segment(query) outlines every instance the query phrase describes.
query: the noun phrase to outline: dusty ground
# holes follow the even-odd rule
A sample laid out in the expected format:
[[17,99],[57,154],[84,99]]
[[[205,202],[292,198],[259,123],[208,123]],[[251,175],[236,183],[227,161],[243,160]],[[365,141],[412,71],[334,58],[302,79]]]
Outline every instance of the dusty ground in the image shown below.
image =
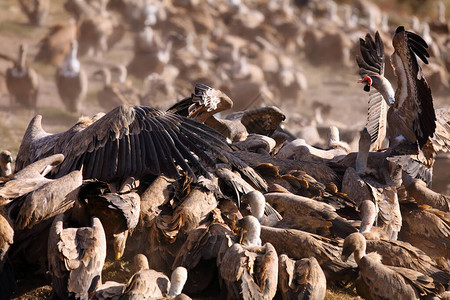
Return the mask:
[[[287,113],[288,119],[295,113],[305,116],[311,116],[310,105],[314,100],[329,104],[333,107],[328,121],[342,124],[356,130],[362,129],[367,111],[367,96],[356,82],[358,78],[356,67],[350,67],[337,70],[330,68],[313,66],[299,57],[298,64],[302,66],[307,76],[309,88],[304,94],[304,100],[302,106],[286,109],[281,109]],[[20,43],[24,42],[29,45],[31,58],[37,52],[39,40],[46,34],[47,29],[31,27],[26,24],[26,18],[21,13],[15,0],[0,0],[0,53],[14,55]],[[36,68],[41,77],[41,87],[38,102],[38,113],[43,115],[43,126],[46,131],[55,133],[66,129],[75,123],[79,116],[66,112],[57,94],[54,79],[55,67],[31,62],[32,66]],[[4,78],[0,75],[0,148],[17,152],[23,134],[29,121],[34,114],[24,109],[12,112],[8,110],[9,101],[4,82]],[[48,279],[43,275],[24,278],[19,284],[19,299],[45,299],[50,297],[51,289],[48,285]],[[132,58],[132,36],[129,32],[126,37],[115,47],[113,52],[107,53],[103,59],[103,63],[109,64],[116,63],[125,63]],[[434,190],[450,194],[450,164],[448,159],[441,158],[436,166]],[[88,95],[82,113],[86,115],[93,115],[101,110],[96,101],[96,93],[102,84],[91,79]],[[46,24],[54,24],[66,20],[68,15],[62,8],[63,0],[51,0],[51,13]],[[128,273],[118,272],[116,265],[108,261],[104,273],[104,280],[115,280],[124,282],[129,277]],[[93,74],[102,64],[90,58],[82,58],[82,63],[89,74]],[[434,98],[436,108],[450,105],[450,93],[436,94]],[[332,291],[327,295],[327,299],[358,299],[349,292]],[[3,74],[10,63],[0,59],[0,74]],[[118,274],[125,274],[121,278],[117,278]]]

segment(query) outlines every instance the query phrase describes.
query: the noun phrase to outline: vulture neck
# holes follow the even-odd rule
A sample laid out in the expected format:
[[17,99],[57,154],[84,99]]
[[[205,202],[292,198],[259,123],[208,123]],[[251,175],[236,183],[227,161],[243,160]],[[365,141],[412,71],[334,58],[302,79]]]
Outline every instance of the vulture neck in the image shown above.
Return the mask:
[[106,68],[102,70],[102,73],[104,77],[104,86],[109,86],[111,83],[111,71],[110,73],[109,69]]
[[383,76],[380,76],[380,83],[378,88],[378,86],[374,86],[381,94],[389,107],[390,106],[395,103],[395,92],[391,84],[388,79]]
[[26,58],[26,54],[27,54],[25,49],[21,49],[20,53],[19,54],[19,68],[20,70],[24,70],[25,68]]
[[183,267],[177,267],[172,273],[170,282],[171,284],[170,289],[168,295],[168,297],[175,297],[181,294],[187,279],[187,270]]
[[355,250],[354,255],[355,261],[359,267],[360,261],[366,254],[366,242],[364,237],[364,242],[359,250],[359,248],[358,248]]
[[77,58],[77,47],[73,46],[67,56],[64,62],[62,70],[63,70],[63,74],[66,76],[72,77],[77,75],[80,71],[80,63]]
[[246,246],[261,246],[261,238],[260,240],[261,227],[259,221],[255,218],[253,219],[252,219],[248,227],[246,232],[244,234],[244,243],[242,243]]
[[365,128],[361,133],[360,139],[359,142],[359,149],[356,160],[356,170],[358,173],[365,169],[367,167],[367,163],[370,146],[370,136]]
[[213,128],[220,133],[225,136],[229,136],[230,131],[225,121],[214,116],[215,115],[210,115],[205,113],[198,121],[203,123]]
[[142,270],[146,270],[149,269],[148,259],[147,259],[145,255],[141,254],[137,254],[134,259],[134,263],[136,270],[136,272],[138,272]]
[[339,131],[337,127],[335,126],[331,126],[329,129],[328,135],[328,139],[327,143],[329,148],[330,148],[334,145],[335,145],[340,142]]
[[375,221],[376,217],[376,210],[375,205],[372,201],[368,200],[365,200],[361,205],[361,218],[360,233],[370,232],[371,229]]
[[8,176],[12,174],[11,162],[5,162],[7,163],[2,162],[1,163],[0,167],[1,167],[2,174],[1,174],[3,177]]
[[264,216],[265,200],[264,196],[262,197],[251,197],[249,200],[251,214],[261,222]]
[[14,68],[12,69],[12,73],[13,77],[21,77],[25,75],[26,73],[26,49],[23,47],[21,47],[19,52],[18,61],[14,64]]

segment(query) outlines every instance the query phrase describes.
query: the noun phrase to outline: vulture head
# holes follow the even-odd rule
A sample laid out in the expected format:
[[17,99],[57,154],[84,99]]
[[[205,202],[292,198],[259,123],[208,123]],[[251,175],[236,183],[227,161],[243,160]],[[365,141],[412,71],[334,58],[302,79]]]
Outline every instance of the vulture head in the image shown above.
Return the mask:
[[360,233],[358,231],[347,236],[344,241],[342,252],[342,260],[345,261],[350,257],[353,252],[354,254],[356,263],[359,264],[360,259],[365,255],[366,247],[366,242],[365,237]]
[[237,221],[236,227],[239,232],[240,238],[240,243],[247,246],[261,246],[261,241],[260,237],[261,227],[259,221],[253,216],[249,215]]

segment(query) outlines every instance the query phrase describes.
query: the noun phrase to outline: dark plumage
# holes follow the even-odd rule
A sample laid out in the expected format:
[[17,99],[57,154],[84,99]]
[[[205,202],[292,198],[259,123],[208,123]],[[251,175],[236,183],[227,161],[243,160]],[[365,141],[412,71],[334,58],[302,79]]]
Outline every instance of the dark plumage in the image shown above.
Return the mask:
[[84,179],[94,178],[103,181],[112,181],[118,183],[131,176],[138,179],[147,174],[163,174],[170,177],[179,177],[178,165],[189,177],[196,178],[196,172],[208,177],[209,175],[204,166],[199,160],[211,166],[215,165],[212,159],[205,151],[208,151],[221,160],[239,169],[257,184],[263,185],[264,181],[250,168],[233,154],[221,135],[209,127],[194,120],[150,107],[124,105],[116,108],[102,117],[97,116],[92,119],[82,119],[66,132],[55,134],[48,134],[41,127],[42,116],[38,115],[32,119],[24,136],[16,160],[16,170],[20,170],[29,164],[41,158],[57,153],[63,153],[66,158],[63,163],[52,171],[51,176],[59,177],[72,171],[82,169]]

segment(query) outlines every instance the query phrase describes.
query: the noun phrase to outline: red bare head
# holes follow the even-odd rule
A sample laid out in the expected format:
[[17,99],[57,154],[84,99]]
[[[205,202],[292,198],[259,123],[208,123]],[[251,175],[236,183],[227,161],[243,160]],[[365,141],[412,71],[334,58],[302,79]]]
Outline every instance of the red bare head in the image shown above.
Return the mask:
[[367,76],[366,76],[363,78],[358,80],[358,83],[365,83],[370,86],[372,85],[373,81],[371,77]]

